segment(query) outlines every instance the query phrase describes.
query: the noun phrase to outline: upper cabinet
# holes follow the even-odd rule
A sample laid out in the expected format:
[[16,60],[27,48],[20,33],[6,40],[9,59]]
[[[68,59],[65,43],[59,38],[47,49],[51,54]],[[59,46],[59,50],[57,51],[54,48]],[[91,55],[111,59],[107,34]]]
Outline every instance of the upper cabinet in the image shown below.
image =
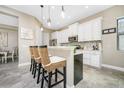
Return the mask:
[[102,37],[101,32],[101,18],[97,18],[97,19],[92,20],[85,23],[83,23],[79,25],[78,36],[78,40],[79,42],[86,41],[99,40],[101,40],[101,35]]
[[56,31],[57,32],[52,32],[51,35],[51,39],[57,39],[58,32]]
[[74,36],[78,35],[78,25],[80,24],[77,23],[75,23],[69,26],[68,36],[71,37],[69,36]]
[[102,28],[102,22],[101,24],[102,20],[101,22],[102,18],[96,18],[98,19],[94,19],[92,22],[92,40],[101,40],[102,34],[102,30],[101,32]]
[[62,43],[68,43],[68,38],[69,30],[68,29],[64,29],[64,30],[53,32],[51,35],[51,39],[57,39],[57,43],[59,44]]
[[99,17],[101,18],[97,18],[93,20],[80,24],[76,23],[69,26],[69,28],[59,31],[53,32],[51,35],[51,39],[57,39],[57,43],[68,43],[68,37],[74,36],[78,35],[78,40],[79,42],[88,41],[101,40],[102,35],[101,32],[102,34],[101,29],[101,19],[103,18]]

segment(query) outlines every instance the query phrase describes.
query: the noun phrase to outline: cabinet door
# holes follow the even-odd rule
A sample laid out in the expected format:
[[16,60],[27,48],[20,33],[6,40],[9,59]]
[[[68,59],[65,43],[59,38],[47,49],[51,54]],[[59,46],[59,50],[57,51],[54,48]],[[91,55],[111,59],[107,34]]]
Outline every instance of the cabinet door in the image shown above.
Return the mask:
[[51,35],[51,39],[57,39],[57,33],[59,32],[55,31],[57,32],[52,32]]
[[54,39],[54,32],[52,32],[51,35],[51,39]]
[[85,41],[85,28],[84,24],[80,24],[79,26],[78,33],[78,41],[81,42],[81,41]]
[[59,36],[61,37],[61,41],[60,39],[61,43],[67,43],[68,41],[68,34],[67,29],[60,31],[59,35],[60,34]]
[[76,36],[78,33],[78,23],[75,23],[71,25],[70,24],[69,29],[70,31],[69,36]]
[[99,18],[94,20],[93,19],[92,28],[92,39],[95,40],[101,40],[102,35],[101,26],[101,19]]
[[91,61],[90,54],[88,53],[84,53],[83,56],[83,63],[89,65],[90,65]]
[[62,41],[62,38],[61,31],[59,31],[57,35],[57,42],[59,45]]
[[68,43],[68,34],[69,30],[67,29],[65,29],[64,32],[64,43]]
[[64,31],[61,31],[61,43],[64,43]]
[[90,22],[86,22],[85,25],[85,41],[91,41],[92,39],[91,40],[92,35],[91,37],[92,33],[91,35],[92,31],[92,25],[91,20]]
[[96,67],[100,67],[100,55],[96,54],[92,54],[91,57],[91,65]]
[[91,22],[87,22],[85,23],[84,23],[80,25],[79,24],[78,37],[79,41],[91,41],[93,39],[91,38],[92,36],[91,37],[92,33],[91,30],[92,32],[92,23]]
[[43,34],[43,43],[44,45],[48,45],[49,46],[50,34],[49,33],[44,31]]

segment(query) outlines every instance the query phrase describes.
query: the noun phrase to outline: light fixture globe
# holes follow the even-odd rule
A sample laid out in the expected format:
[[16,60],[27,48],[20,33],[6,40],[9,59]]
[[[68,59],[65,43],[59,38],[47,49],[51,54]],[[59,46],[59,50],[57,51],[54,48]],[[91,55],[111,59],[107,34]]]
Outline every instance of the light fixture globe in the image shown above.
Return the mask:
[[41,27],[40,30],[43,31],[43,27]]
[[65,13],[64,6],[62,6],[62,9],[61,14],[62,18],[65,18]]

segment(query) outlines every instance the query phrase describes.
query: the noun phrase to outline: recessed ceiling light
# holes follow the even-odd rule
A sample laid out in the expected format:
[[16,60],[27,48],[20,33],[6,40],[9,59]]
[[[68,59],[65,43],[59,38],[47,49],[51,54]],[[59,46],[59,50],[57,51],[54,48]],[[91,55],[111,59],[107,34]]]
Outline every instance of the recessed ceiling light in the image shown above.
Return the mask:
[[89,6],[85,6],[85,8],[89,8]]

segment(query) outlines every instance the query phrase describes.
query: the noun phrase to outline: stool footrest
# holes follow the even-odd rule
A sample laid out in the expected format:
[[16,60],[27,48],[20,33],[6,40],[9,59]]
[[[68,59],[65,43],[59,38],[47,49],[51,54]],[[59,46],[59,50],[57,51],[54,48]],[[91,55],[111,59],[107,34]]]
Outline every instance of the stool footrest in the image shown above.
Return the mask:
[[64,79],[63,79],[59,81],[58,81],[55,83],[50,86],[52,87],[64,81]]

